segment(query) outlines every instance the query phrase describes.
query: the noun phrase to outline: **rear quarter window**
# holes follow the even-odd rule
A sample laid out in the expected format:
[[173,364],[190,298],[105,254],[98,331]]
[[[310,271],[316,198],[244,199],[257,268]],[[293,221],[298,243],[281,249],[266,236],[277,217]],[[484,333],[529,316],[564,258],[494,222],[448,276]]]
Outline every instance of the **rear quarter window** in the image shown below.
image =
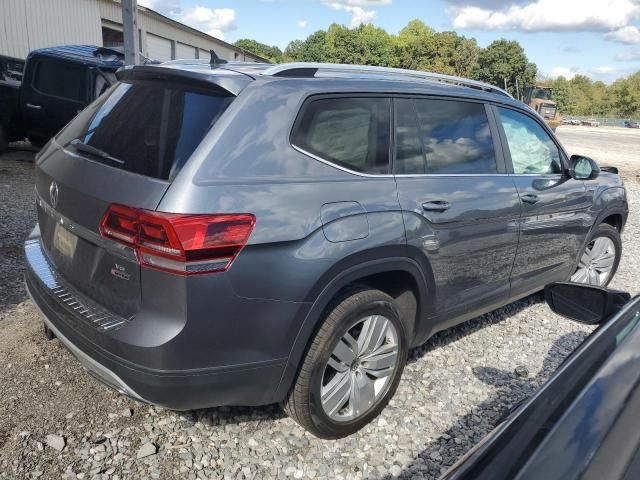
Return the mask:
[[389,174],[389,144],[390,100],[386,98],[343,98],[325,98],[313,100],[306,104],[294,127],[291,139],[293,145],[324,160],[356,172],[372,174]]

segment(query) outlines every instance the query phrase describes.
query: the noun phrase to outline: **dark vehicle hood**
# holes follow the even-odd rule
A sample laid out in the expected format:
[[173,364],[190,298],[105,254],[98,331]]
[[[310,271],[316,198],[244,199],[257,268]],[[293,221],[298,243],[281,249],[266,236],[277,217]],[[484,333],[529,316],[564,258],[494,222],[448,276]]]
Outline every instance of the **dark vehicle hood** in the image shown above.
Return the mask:
[[[575,478],[623,478],[640,442],[640,431],[637,420],[640,410],[640,327],[640,297],[635,297],[617,314],[591,334],[565,361],[554,374],[537,392],[524,402],[491,433],[446,473],[440,480],[570,479]],[[625,429],[625,417],[631,437],[636,437],[637,442],[619,441],[620,429]],[[637,419],[630,424],[627,417]]]

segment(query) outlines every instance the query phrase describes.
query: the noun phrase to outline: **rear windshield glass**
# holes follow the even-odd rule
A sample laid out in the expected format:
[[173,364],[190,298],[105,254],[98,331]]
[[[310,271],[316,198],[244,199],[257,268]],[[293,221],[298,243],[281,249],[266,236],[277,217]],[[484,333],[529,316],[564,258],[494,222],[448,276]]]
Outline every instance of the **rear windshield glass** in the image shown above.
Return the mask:
[[[71,122],[58,138],[58,142],[71,148],[76,144],[79,155],[139,174],[165,180],[172,180],[234,97],[221,95],[214,92],[169,84],[150,82],[118,83]],[[88,146],[78,145],[79,141]]]

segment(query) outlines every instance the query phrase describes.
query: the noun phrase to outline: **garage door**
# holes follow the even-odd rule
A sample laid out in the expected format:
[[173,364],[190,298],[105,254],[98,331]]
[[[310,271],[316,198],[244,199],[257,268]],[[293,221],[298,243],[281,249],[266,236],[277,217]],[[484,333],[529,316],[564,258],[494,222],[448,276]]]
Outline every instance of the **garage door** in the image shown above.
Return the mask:
[[176,59],[196,59],[196,47],[178,42],[177,41],[176,54]]
[[210,52],[206,50],[202,49],[199,49],[199,58],[201,59],[205,59],[210,60]]
[[153,60],[166,61],[172,59],[172,46],[171,41],[165,38],[148,33],[147,34],[147,45],[148,57]]

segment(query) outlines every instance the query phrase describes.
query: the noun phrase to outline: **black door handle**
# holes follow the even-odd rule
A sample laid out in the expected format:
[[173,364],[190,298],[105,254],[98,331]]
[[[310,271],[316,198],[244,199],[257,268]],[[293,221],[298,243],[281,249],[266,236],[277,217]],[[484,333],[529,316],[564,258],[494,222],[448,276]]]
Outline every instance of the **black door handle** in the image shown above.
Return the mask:
[[449,202],[437,200],[435,201],[431,201],[423,203],[422,207],[424,211],[443,212],[450,208]]
[[534,204],[538,202],[539,198],[537,195],[533,194],[525,194],[521,196],[521,201],[525,203],[532,204]]

